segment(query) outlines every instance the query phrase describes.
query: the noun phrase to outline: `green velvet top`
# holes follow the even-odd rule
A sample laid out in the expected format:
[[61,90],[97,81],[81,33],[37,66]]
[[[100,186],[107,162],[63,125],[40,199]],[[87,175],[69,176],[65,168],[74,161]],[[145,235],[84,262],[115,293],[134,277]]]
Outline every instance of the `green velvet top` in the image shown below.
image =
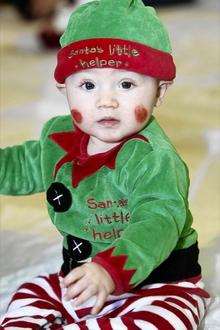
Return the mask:
[[[92,173],[88,173],[88,164],[96,166],[103,154],[92,156],[79,162],[67,157],[64,162],[68,147],[65,147],[65,136],[69,138],[69,156],[79,141],[74,140],[72,121],[70,116],[52,118],[44,127],[39,141],[27,141],[23,145],[5,148],[1,150],[0,193],[11,195],[27,195],[47,191],[48,209],[51,220],[63,237],[64,248],[81,253],[80,240],[86,243],[84,258],[92,257],[94,262],[99,263],[108,270],[117,285],[118,292],[126,291],[142,282],[172,254],[179,250],[185,251],[196,243],[197,234],[191,226],[192,218],[188,205],[188,194],[189,182],[188,171],[186,166],[153,116],[148,124],[139,134],[145,138],[132,137],[123,143],[116,152],[108,154],[108,160]],[[81,178],[74,184],[74,175]],[[60,165],[55,172],[56,165],[60,161]],[[56,201],[58,209],[54,207]],[[57,138],[53,139],[54,133]]]

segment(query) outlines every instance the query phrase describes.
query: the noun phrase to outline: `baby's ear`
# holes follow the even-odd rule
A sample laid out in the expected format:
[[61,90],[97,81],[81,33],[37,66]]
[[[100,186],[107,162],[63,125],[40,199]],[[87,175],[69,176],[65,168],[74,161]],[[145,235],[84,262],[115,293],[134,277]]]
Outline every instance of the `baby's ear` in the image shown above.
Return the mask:
[[56,83],[56,86],[59,91],[65,96],[66,96],[66,88],[65,84],[62,84]]
[[166,92],[169,86],[170,87],[173,83],[173,81],[160,81],[159,83],[157,95],[157,100],[155,106],[157,107],[161,105],[165,96]]

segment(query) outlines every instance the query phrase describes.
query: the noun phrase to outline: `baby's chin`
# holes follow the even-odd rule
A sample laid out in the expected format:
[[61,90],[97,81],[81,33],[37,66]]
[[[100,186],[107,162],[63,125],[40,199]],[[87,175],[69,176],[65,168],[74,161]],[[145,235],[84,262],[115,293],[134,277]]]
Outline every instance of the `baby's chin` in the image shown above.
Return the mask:
[[98,135],[94,136],[101,141],[107,143],[119,143],[130,136],[134,135],[134,134],[138,132],[129,133],[123,134],[117,134],[117,132],[114,134],[104,135],[96,136]]
[[139,125],[124,129],[124,130],[120,128],[100,128],[102,129],[96,127],[95,129],[91,128],[83,127],[83,125],[79,125],[82,127],[79,127],[83,132],[105,143],[119,143],[125,139],[129,137],[139,133],[143,128],[146,124],[145,125],[141,124],[143,125]]

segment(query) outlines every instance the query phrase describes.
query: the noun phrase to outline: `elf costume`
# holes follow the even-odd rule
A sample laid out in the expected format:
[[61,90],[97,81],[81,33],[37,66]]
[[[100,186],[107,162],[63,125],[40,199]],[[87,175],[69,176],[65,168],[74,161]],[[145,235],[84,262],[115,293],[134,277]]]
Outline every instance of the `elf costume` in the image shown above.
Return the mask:
[[[44,127],[39,141],[28,141],[22,145],[1,150],[0,190],[3,194],[18,195],[26,195],[41,192],[46,192],[49,216],[63,237],[63,263],[60,273],[41,276],[21,286],[13,297],[6,315],[2,319],[3,328],[15,327],[39,329],[196,329],[205,312],[206,301],[209,296],[201,287],[201,271],[198,261],[197,233],[191,228],[192,218],[187,202],[189,184],[188,169],[153,116],[142,131],[126,138],[118,145],[107,152],[88,156],[87,147],[90,137],[73,125],[70,115],[51,119]],[[91,2],[80,7],[71,17],[67,28],[62,38],[55,75],[57,82],[64,83],[66,78],[73,73],[84,69],[101,68],[112,68],[133,71],[163,80],[173,80],[175,76],[175,69],[167,32],[159,20],[153,8],[144,6],[141,1],[122,0],[118,1],[102,0]],[[91,260],[105,268],[114,281],[116,289],[105,304],[100,314],[93,318],[89,313],[94,302],[91,298],[82,306],[73,309],[72,302],[63,301],[63,291],[60,287],[59,276],[65,276],[71,269]]]

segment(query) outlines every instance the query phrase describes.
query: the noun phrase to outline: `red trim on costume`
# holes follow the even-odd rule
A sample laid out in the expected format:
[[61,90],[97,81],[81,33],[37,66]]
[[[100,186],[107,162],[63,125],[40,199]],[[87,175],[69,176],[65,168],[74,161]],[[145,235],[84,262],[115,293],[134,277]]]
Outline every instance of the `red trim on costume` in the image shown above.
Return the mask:
[[137,42],[126,40],[110,38],[93,38],[74,42],[60,49],[57,56],[57,66],[55,70],[54,77],[58,83],[64,83],[67,77],[76,72],[87,69],[98,68],[108,68],[132,71],[163,80],[171,81],[175,78],[176,70],[172,55],[168,53]]
[[109,249],[102,252],[99,252],[96,256],[92,258],[92,262],[94,262],[102,266],[111,276],[115,284],[115,290],[113,294],[118,295],[123,294],[121,293],[127,292],[132,288],[130,284],[130,281],[132,277],[136,270],[134,269],[124,269],[125,264],[127,260],[127,255],[116,255],[116,256],[112,254],[115,248],[113,247]]
[[90,136],[81,131],[80,129],[76,128],[75,132],[66,132],[54,133],[49,136],[50,139],[56,143],[63,149],[67,152],[60,160],[56,163],[53,175],[55,177],[60,168],[66,163],[68,162],[73,164],[72,171],[72,184],[74,188],[85,178],[93,174],[99,170],[103,165],[111,169],[115,169],[115,163],[116,157],[123,144],[130,139],[140,139],[147,142],[147,138],[139,134],[133,135],[124,139],[120,144],[106,152],[93,155],[89,156],[87,152],[87,147],[89,140]]

